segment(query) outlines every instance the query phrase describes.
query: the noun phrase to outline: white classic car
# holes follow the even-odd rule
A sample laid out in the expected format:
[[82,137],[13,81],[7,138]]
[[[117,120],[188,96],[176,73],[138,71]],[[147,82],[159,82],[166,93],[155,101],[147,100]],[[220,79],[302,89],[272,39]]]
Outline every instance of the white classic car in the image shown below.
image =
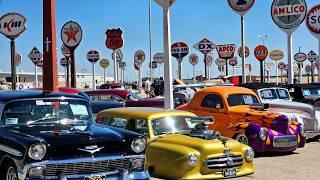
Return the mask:
[[254,90],[260,98],[262,102],[270,105],[270,109],[271,111],[280,113],[287,116],[290,120],[299,122],[304,125],[304,128],[308,139],[320,139],[320,111],[317,111],[315,107],[309,104],[302,103],[293,101],[287,89],[279,87],[275,85],[271,84],[261,84],[254,83],[250,84],[244,84],[240,86]]

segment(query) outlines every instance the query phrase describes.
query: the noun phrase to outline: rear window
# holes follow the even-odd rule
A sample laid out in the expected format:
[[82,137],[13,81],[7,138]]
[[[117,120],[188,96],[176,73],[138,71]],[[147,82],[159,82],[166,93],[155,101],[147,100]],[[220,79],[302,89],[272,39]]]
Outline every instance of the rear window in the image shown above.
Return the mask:
[[234,106],[245,105],[249,105],[255,103],[259,103],[258,99],[254,96],[249,94],[233,94],[235,95],[230,95],[228,98],[228,102],[229,106]]
[[287,90],[283,89],[277,89],[277,94],[279,98],[280,99],[284,99],[289,100],[290,98],[289,92]]

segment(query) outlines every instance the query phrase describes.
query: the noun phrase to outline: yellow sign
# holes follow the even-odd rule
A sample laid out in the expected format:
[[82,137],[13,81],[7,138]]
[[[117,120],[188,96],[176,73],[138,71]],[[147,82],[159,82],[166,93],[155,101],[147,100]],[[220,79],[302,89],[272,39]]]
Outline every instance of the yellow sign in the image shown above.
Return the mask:
[[276,61],[282,60],[284,57],[284,52],[280,50],[274,50],[269,53],[269,58]]
[[106,59],[102,59],[99,63],[101,67],[105,69],[106,68],[108,67],[110,63],[108,62],[110,61]]

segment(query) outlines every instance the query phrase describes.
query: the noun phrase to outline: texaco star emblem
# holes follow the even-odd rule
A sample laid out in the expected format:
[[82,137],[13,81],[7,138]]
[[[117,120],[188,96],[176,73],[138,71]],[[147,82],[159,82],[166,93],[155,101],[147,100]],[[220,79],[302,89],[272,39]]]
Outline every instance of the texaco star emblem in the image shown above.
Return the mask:
[[79,34],[79,30],[75,30],[71,25],[70,27],[67,32],[66,30],[64,33],[64,34],[68,36],[68,38],[67,42],[70,42],[72,40],[76,42],[77,42],[76,36],[78,32]]
[[142,53],[138,53],[137,56],[138,60],[143,60],[144,56]]

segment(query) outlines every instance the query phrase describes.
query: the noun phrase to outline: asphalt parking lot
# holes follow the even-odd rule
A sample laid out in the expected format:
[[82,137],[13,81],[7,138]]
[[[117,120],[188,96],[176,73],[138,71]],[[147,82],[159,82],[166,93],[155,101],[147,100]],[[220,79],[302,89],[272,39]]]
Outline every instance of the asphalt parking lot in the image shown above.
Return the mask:
[[[255,166],[255,173],[252,175],[243,177],[237,179],[246,180],[254,179],[261,180],[320,180],[320,142],[313,142],[311,143],[307,143],[305,148],[299,149],[294,152],[290,154],[284,155],[271,155],[273,154],[266,155],[262,155],[259,157],[255,158],[254,164]],[[156,180],[155,178],[152,180]]]

